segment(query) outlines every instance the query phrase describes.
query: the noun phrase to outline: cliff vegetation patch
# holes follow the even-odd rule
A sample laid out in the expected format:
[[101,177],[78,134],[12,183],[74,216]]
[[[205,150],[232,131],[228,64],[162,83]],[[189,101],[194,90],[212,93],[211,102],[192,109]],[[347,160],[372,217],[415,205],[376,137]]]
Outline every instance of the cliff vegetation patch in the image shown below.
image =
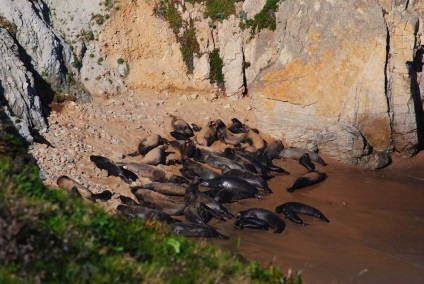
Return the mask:
[[269,29],[273,31],[276,29],[276,13],[278,10],[280,2],[284,2],[286,0],[267,0],[262,10],[252,19],[246,20],[245,25],[246,28],[251,28],[251,33],[253,35],[263,29]]

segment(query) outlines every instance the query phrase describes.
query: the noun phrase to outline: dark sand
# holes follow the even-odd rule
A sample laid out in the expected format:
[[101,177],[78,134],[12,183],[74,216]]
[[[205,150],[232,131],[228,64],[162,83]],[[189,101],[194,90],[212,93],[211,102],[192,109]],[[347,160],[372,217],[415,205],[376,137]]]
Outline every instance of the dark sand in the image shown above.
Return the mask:
[[265,264],[270,263],[280,266],[284,274],[290,269],[301,272],[304,283],[424,283],[424,151],[410,160],[395,157],[392,165],[379,171],[372,171],[346,165],[327,159],[329,166],[325,167],[317,164],[317,170],[328,173],[328,178],[319,184],[290,193],[286,192],[285,188],[290,186],[295,178],[306,171],[296,160],[279,160],[274,163],[291,172],[290,176],[279,175],[269,181],[274,193],[261,200],[250,199],[227,205],[231,212],[235,213],[246,208],[261,207],[274,211],[276,206],[289,201],[297,201],[311,205],[322,211],[331,222],[326,223],[314,217],[300,215],[309,226],[300,226],[286,219],[286,230],[281,234],[274,234],[273,230],[265,231],[246,229],[240,230],[233,227],[234,220],[223,222],[213,221],[211,225],[216,226],[220,232],[231,237],[228,241],[210,240],[215,244],[234,253],[239,253],[249,259],[258,260]]

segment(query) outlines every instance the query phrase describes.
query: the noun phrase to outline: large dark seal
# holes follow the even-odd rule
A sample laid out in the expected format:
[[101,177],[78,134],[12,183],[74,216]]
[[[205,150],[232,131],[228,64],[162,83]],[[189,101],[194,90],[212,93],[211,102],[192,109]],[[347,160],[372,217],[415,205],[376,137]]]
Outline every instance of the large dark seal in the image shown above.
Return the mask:
[[236,220],[234,223],[234,226],[241,229],[246,228],[259,229],[264,230],[268,230],[270,226],[267,222],[261,219],[254,217],[247,217]]
[[234,176],[242,179],[248,182],[253,186],[255,187],[259,187],[263,188],[266,192],[272,193],[272,191],[269,187],[267,181],[260,176],[253,173],[249,171],[236,169],[230,169],[226,164],[225,166],[224,164],[219,166],[221,170],[223,175],[228,176]]
[[246,133],[232,133],[220,119],[218,119],[217,121],[216,119],[217,129],[217,136],[220,141],[225,144],[236,145],[243,143],[246,141],[247,135]]
[[184,236],[189,237],[218,237],[225,240],[229,238],[229,237],[224,235],[220,233],[214,228],[210,226],[202,224],[194,223],[175,223],[171,225],[172,229],[172,230],[175,234]]
[[323,166],[327,166],[327,163],[316,153],[303,148],[294,147],[290,147],[288,148],[284,148],[277,156],[277,158],[293,159],[297,160],[301,159],[299,158],[306,153],[308,153],[311,160],[319,163],[323,165]]
[[277,157],[277,156],[284,148],[282,141],[278,139],[271,141],[267,146],[264,151],[264,155],[271,161]]
[[209,208],[208,212],[214,217],[220,220],[225,221],[224,216],[229,219],[235,216],[229,212],[227,208],[226,208],[220,203],[211,197],[202,192],[199,191],[198,186],[201,180],[196,178],[190,185],[186,192],[185,199],[186,205],[191,203],[196,202],[202,203]]
[[180,171],[183,175],[184,176],[190,179],[193,179],[197,176],[201,178],[202,180],[206,180],[214,178],[220,175],[215,171],[202,164],[192,160],[188,157],[183,155],[182,159],[183,167]]
[[283,204],[276,207],[275,211],[277,214],[281,213],[285,214],[286,217],[292,221],[299,224],[306,225],[303,221],[297,214],[303,214],[313,216],[318,218],[326,222],[330,222],[324,215],[322,212],[315,208],[309,205],[298,202],[288,202]]
[[235,216],[240,219],[253,218],[261,219],[269,224],[269,226],[276,229],[273,233],[280,233],[284,230],[286,225],[283,219],[281,218],[275,213],[269,210],[261,208],[251,208],[253,209],[249,209],[242,211],[241,211]]
[[106,201],[112,198],[112,194],[110,191],[106,190],[101,193],[97,194],[92,193],[90,190],[68,176],[62,175],[57,180],[57,184],[60,188],[65,190],[69,193],[72,194],[76,194],[77,196],[81,196],[82,198],[92,202],[94,202],[98,200],[102,201]]
[[299,158],[299,163],[303,166],[310,172],[314,171],[315,170],[315,166],[312,161],[311,161],[308,153],[306,153]]
[[201,153],[202,157],[206,163],[210,166],[214,168],[219,169],[219,165],[224,164],[229,166],[230,168],[235,169],[244,169],[243,165],[235,161],[219,155],[219,154],[203,149],[201,149]]
[[131,183],[132,181],[128,178],[120,167],[116,164],[107,158],[102,156],[96,155],[92,155],[91,154],[90,159],[99,169],[105,170],[108,172],[108,176],[111,176],[110,175],[119,177],[127,183]]
[[212,217],[213,217],[210,213],[210,209],[204,204],[197,201],[195,201],[188,204],[184,211],[184,215],[187,221],[192,222],[190,223],[207,224]]
[[313,185],[318,183],[326,179],[327,175],[324,173],[313,171],[315,172],[309,172],[297,178],[291,187],[287,188],[287,192],[292,192],[298,189]]

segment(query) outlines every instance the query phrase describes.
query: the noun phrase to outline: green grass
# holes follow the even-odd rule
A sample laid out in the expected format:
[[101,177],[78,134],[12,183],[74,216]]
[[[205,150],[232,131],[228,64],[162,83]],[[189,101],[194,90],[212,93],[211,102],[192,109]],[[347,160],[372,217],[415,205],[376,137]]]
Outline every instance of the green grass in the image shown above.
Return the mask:
[[180,43],[180,49],[183,57],[183,61],[184,61],[187,67],[187,74],[192,74],[194,70],[194,55],[195,57],[199,53],[200,49],[196,36],[196,31],[192,21],[189,25],[188,27],[187,27],[182,36],[178,39]]
[[273,31],[276,29],[276,21],[275,14],[278,10],[280,2],[284,2],[286,0],[267,0],[262,10],[257,14],[256,14],[254,18],[246,21],[245,26],[247,28],[251,28],[251,32],[253,35],[263,29],[269,29]]
[[235,2],[231,0],[206,0],[206,15],[210,17],[211,19],[216,20],[220,20],[220,21],[227,18],[231,15],[236,13],[234,2],[235,4]]
[[5,224],[0,231],[0,253],[0,274],[0,283],[173,283],[301,283],[300,279],[284,277],[278,267],[272,266],[264,267],[256,262],[245,263],[233,256],[213,246],[173,235],[165,224],[153,222],[147,224],[141,219],[129,219],[109,214],[95,205],[68,195],[62,190],[45,187],[39,178],[38,169],[30,155],[26,153],[27,149],[13,136],[0,131],[0,224]]

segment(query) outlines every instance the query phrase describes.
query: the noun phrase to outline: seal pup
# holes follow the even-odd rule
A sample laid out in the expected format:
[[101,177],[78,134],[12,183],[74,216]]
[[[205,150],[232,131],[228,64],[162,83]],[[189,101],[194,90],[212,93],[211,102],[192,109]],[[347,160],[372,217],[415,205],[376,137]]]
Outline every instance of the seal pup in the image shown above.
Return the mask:
[[169,141],[163,138],[159,135],[153,133],[143,138],[139,143],[138,147],[136,151],[128,154],[128,156],[135,157],[133,156],[141,155],[145,155],[151,150],[155,148],[160,145],[167,144],[168,142]]
[[308,151],[307,149],[295,147],[290,147],[288,148],[284,148],[277,156],[277,158],[282,158],[299,160],[299,159],[303,154],[308,153],[311,160],[319,163],[323,165],[323,166],[327,166],[328,165],[316,152]]
[[315,170],[315,166],[311,160],[310,161],[309,155],[308,153],[304,153],[299,159],[299,163],[303,166],[309,171],[307,172],[311,172]]
[[108,172],[108,176],[111,176],[110,175],[119,177],[127,183],[130,184],[132,181],[127,178],[129,177],[127,177],[119,166],[107,158],[102,156],[96,155],[92,155],[91,154],[90,159],[99,169],[105,170]]
[[287,188],[287,192],[292,192],[298,189],[313,185],[318,183],[326,179],[327,175],[324,173],[313,171],[314,172],[309,172],[301,176],[296,179],[291,187]]
[[248,127],[245,128],[247,128],[246,135],[246,142],[251,146],[260,151],[262,151],[266,148],[267,144],[265,140],[259,134],[252,130]]
[[170,118],[171,116],[171,121],[170,123],[173,130],[173,131],[181,133],[189,136],[190,137],[194,135],[193,132],[192,128],[190,126],[186,121],[179,117],[169,114]]
[[204,146],[209,146],[213,144],[217,139],[217,129],[216,122],[214,121],[209,121],[206,126],[202,128],[199,132],[196,133],[195,139],[198,144]]
[[331,221],[327,218],[326,218],[322,212],[314,207],[311,206],[303,203],[297,202],[288,202],[283,204],[276,207],[275,212],[277,214],[281,213],[285,214],[287,218],[296,223],[303,224],[301,225],[306,225],[301,218],[296,215],[298,214],[303,214],[308,215],[319,218],[325,222],[329,223]]
[[226,126],[223,122],[222,120],[218,119],[217,121],[216,119],[217,131],[217,136],[220,141],[225,144],[236,145],[243,143],[246,141],[247,135],[246,133],[232,133]]
[[168,147],[165,145],[161,145],[152,149],[144,155],[144,157],[139,162],[155,166],[161,164],[166,164],[166,158],[170,152],[166,152],[166,151]]
[[256,187],[260,187],[264,189],[265,192],[272,193],[272,191],[269,187],[267,181],[260,176],[253,173],[249,171],[229,168],[227,165],[223,164],[218,166],[221,170],[223,175],[228,176],[235,176],[240,178],[248,182],[252,185]]
[[201,151],[199,150],[191,139],[186,139],[188,140],[174,140],[169,142],[172,147],[179,151],[181,157],[188,156],[186,157],[193,158],[198,161],[203,161],[202,154],[201,156]]
[[[159,182],[154,182],[146,184],[139,186],[136,187],[139,188],[140,188],[152,190],[159,193],[170,196],[184,196],[187,188],[188,188],[188,184],[181,184],[169,182],[163,182],[165,183]],[[131,188],[135,188],[135,187],[129,187]]]
[[170,215],[158,210],[147,207],[140,205],[122,205],[122,204],[117,206],[117,210],[120,214],[130,218],[140,218],[144,219],[148,221],[153,220],[155,220],[169,224],[177,223],[182,221],[172,218]]
[[276,233],[282,233],[285,228],[286,225],[283,219],[282,219],[275,213],[269,210],[261,208],[253,208],[242,211],[241,211],[236,214],[236,218],[243,219],[252,217],[255,218],[260,219],[268,223],[270,227],[277,229],[273,232]]
[[96,200],[105,201],[110,200],[112,196],[112,193],[108,190],[103,191],[102,193],[96,194],[92,192],[87,188],[71,178],[65,175],[63,175],[58,178],[56,182],[59,187],[60,188],[65,190],[69,193],[71,193],[75,195],[80,196],[84,199],[92,202],[96,202]]
[[159,210],[172,216],[179,215],[183,214],[186,204],[182,202],[177,202],[167,196],[157,192],[151,190],[145,189],[138,187],[134,187],[130,190],[141,204],[154,209]]
[[154,166],[142,163],[117,163],[117,165],[124,167],[124,169],[128,170],[132,172],[138,176],[148,178],[153,181],[160,182],[165,182],[184,183],[188,183],[188,180],[183,177],[175,175],[172,173],[161,169]]
[[225,240],[229,239],[229,237],[224,235],[220,233],[214,228],[208,225],[195,223],[175,223],[171,225],[172,231],[177,235],[181,235],[187,237],[218,237]]
[[284,146],[281,140],[277,139],[273,140],[267,145],[267,146],[264,151],[264,156],[268,158],[269,162],[270,161],[274,160],[277,156],[284,148]]

